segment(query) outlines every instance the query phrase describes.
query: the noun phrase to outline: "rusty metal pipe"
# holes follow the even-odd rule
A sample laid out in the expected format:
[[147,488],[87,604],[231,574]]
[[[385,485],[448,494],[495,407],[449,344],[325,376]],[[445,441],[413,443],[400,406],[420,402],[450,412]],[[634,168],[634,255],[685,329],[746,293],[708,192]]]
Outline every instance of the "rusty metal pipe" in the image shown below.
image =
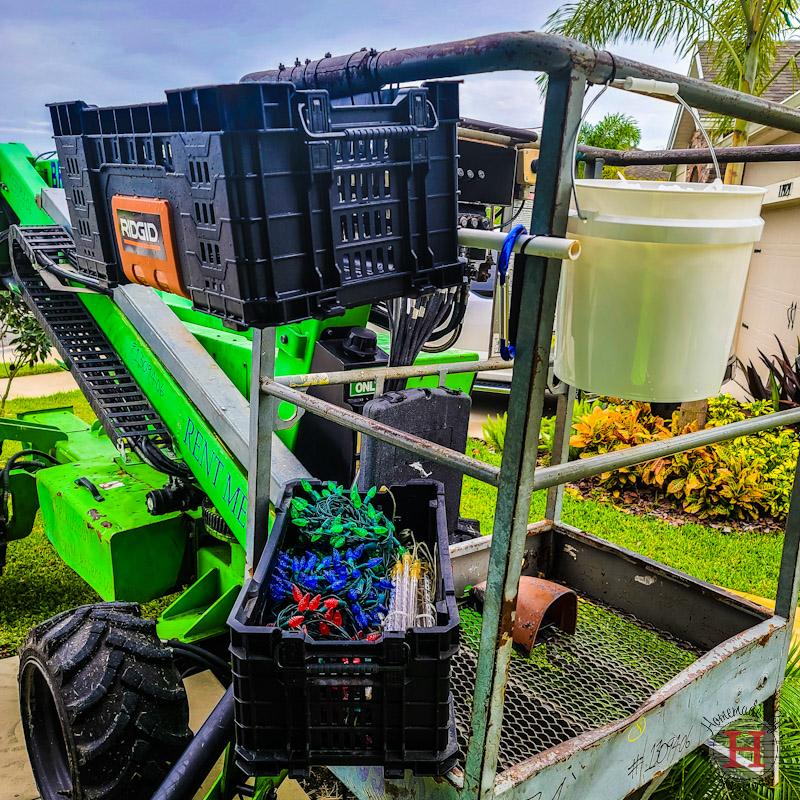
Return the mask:
[[[671,165],[676,164],[712,164],[711,151],[707,148],[692,148],[668,150],[639,151],[635,150],[621,151],[578,145],[579,161],[593,161],[601,158],[607,166]],[[737,162],[741,163],[782,162],[800,161],[800,144],[749,146],[734,148],[716,148],[715,152],[719,163]]]
[[513,368],[513,361],[505,361],[500,357],[490,359],[440,364],[415,365],[400,367],[378,367],[317,373],[282,376],[274,377],[277,383],[295,388],[329,385],[338,385],[361,381],[369,381],[381,379],[403,379],[433,375],[478,372]]
[[362,416],[349,410],[310,396],[293,388],[282,385],[268,378],[262,383],[262,390],[269,395],[296,405],[314,414],[376,439],[396,446],[425,458],[455,469],[462,473],[494,486],[498,486],[500,469],[453,450]]
[[572,68],[585,75],[589,82],[600,84],[632,77],[677,83],[681,97],[691,106],[800,134],[800,112],[764,99],[645,64],[595,48],[565,37],[533,31],[499,33],[420,47],[385,51],[364,50],[341,56],[330,56],[303,64],[246,74],[241,80],[245,82],[272,81],[291,81],[300,89],[325,88],[333,97],[346,97],[355,94],[376,91],[388,84],[420,81],[500,71],[521,70],[556,74]]
[[536,131],[523,128],[519,128],[466,117],[462,117],[460,123],[466,133],[480,132],[495,135],[504,139],[510,144],[526,144],[538,142],[539,136]]
[[800,423],[800,407],[681,435],[668,439],[652,442],[567,463],[537,469],[534,478],[534,490],[542,489],[561,484],[573,482],[624,467],[632,466],[663,457],[771,429]]

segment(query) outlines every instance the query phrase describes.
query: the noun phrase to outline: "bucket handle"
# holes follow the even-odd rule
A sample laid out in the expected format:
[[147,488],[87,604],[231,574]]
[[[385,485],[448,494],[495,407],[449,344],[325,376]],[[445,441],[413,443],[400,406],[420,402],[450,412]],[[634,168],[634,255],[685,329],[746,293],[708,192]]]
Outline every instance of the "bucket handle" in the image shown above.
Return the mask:
[[709,148],[716,175],[716,182],[722,182],[722,177],[714,146],[698,115],[679,94],[679,87],[677,83],[645,79],[630,76],[624,79],[612,80],[605,84],[590,102],[582,115],[574,133],[572,161],[572,192],[578,218],[583,221],[589,219],[581,212],[575,188],[577,152],[580,130],[590,110],[610,86],[639,93],[674,97],[690,115],[703,136]]
[[639,93],[674,97],[690,115],[707,143],[716,172],[717,180],[721,181],[722,177],[714,146],[697,113],[685,101],[679,94],[679,87],[677,83],[631,77],[627,77],[623,80],[616,80],[611,83],[616,88],[621,88],[627,91],[633,91]]

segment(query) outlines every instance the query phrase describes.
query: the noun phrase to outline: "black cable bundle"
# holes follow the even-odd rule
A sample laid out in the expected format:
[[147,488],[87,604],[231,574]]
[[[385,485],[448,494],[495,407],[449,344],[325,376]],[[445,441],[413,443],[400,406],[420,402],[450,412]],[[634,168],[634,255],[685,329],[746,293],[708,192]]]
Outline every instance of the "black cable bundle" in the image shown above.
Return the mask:
[[[411,366],[423,349],[430,352],[441,352],[449,348],[460,335],[468,298],[468,284],[464,282],[461,286],[442,289],[414,298],[400,298],[388,301],[374,311],[370,320],[390,330],[391,340],[389,366]],[[404,388],[406,382],[402,379],[386,380],[385,391],[395,391]],[[438,344],[431,344],[442,339],[446,340]]]
[[171,458],[147,436],[137,438],[131,442],[133,450],[148,464],[155,469],[168,475],[185,480],[193,480],[193,475],[186,464]]

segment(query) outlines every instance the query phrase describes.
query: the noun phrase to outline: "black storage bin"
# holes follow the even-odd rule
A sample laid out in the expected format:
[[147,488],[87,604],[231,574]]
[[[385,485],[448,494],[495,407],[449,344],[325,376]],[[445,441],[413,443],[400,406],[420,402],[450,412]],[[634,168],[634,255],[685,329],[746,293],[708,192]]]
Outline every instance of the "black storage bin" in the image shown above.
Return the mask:
[[[417,541],[425,542],[437,558],[436,626],[385,633],[376,641],[315,640],[304,633],[250,623],[269,608],[268,583],[287,535],[292,533],[290,503],[296,492],[301,492],[299,481],[288,485],[276,515],[266,548],[253,577],[244,586],[229,619],[235,708],[237,762],[248,775],[273,774],[284,768],[293,776],[305,775],[311,765],[382,765],[390,778],[410,769],[417,775],[442,775],[454,765],[457,754],[454,711],[450,685],[450,661],[458,648],[459,622],[450,561],[443,489],[439,482],[418,480],[392,486],[389,492],[378,493],[371,503],[390,517],[396,505],[396,529],[411,528]],[[311,482],[318,489],[324,484]]]
[[49,105],[77,250],[77,269],[109,286],[126,281],[112,207],[112,197],[157,198],[168,201],[173,255],[185,292],[197,307],[235,324],[265,326],[338,314],[347,307],[458,284],[465,274],[457,243],[457,158],[458,84],[444,81],[417,88],[381,92],[378,104],[332,104],[325,90],[299,91],[290,83],[248,83],[167,91],[167,103],[98,109],[79,101]]

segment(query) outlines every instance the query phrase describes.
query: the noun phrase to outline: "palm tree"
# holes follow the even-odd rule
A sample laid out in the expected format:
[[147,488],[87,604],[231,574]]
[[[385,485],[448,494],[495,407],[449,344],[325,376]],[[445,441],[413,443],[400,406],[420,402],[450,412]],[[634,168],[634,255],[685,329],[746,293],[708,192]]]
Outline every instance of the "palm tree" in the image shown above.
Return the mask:
[[[679,56],[687,56],[704,43],[712,43],[711,53],[719,84],[751,94],[761,95],[778,75],[788,68],[800,75],[797,60],[800,49],[782,64],[775,64],[779,44],[798,29],[797,14],[800,0],[579,0],[561,6],[547,21],[548,30],[600,47],[622,41],[644,40],[658,46],[677,41]],[[748,143],[747,122],[737,119],[732,122],[732,146],[742,146]],[[742,164],[727,164],[725,183],[741,183]]]
[[[606,114],[601,120],[594,124],[586,122],[582,125],[578,135],[578,142],[585,145],[616,150],[626,150],[636,148],[641,140],[641,130],[636,120],[632,117],[623,113]],[[621,169],[617,167],[603,167],[603,178],[613,178]]]

